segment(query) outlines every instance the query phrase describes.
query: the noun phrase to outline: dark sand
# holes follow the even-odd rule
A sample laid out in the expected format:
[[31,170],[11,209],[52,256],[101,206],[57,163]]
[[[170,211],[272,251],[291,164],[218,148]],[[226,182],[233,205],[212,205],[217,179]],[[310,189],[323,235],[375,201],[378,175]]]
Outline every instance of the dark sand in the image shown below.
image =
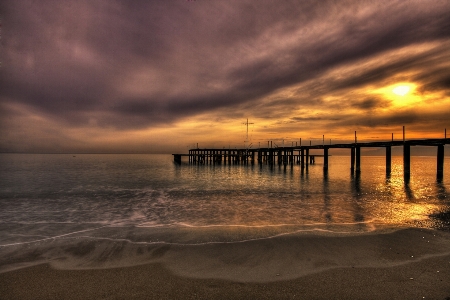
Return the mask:
[[62,263],[48,263],[0,273],[0,299],[443,299],[450,299],[450,241],[448,233],[416,230],[405,230],[387,234],[339,237],[298,236],[229,244],[215,244],[200,246],[166,246],[154,249],[154,260],[149,263],[128,267],[89,269],[69,269]]
[[292,280],[263,283],[245,283],[214,279],[193,279],[174,275],[159,264],[154,264],[132,267],[95,270],[56,270],[45,264],[0,274],[0,299],[7,299],[443,299],[450,299],[450,256],[425,260],[411,264],[388,268],[353,268],[335,269],[305,276]]

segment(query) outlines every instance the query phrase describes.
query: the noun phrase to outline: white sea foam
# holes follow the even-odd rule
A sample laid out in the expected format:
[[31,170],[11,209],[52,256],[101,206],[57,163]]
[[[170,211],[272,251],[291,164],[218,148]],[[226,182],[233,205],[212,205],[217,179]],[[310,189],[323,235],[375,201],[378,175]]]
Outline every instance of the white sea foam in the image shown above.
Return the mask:
[[[308,234],[340,236],[345,235],[356,235],[367,234],[375,230],[363,231],[356,231],[344,225],[356,225],[365,223],[356,223],[340,224],[340,226],[331,229],[325,228],[325,225],[329,226],[329,224],[311,224],[300,226],[296,224],[256,225],[192,225],[181,223],[164,225],[160,224],[141,226],[106,225],[87,229],[74,231],[63,234],[49,236],[41,235],[10,234],[11,236],[24,237],[41,237],[36,239],[19,242],[0,244],[0,247],[5,247],[46,242],[61,239],[71,239],[106,240],[116,242],[125,242],[133,244],[141,244],[152,245],[156,244],[179,245],[198,245],[239,243],[251,241],[270,239],[282,236],[301,234]],[[134,231],[133,235],[136,239],[113,237],[107,235],[117,235],[121,233],[118,230],[124,229],[128,232],[134,228],[151,229],[156,229],[157,231],[149,232],[145,232],[145,238],[151,241],[139,241],[141,232]],[[180,240],[186,240],[186,233],[190,237],[188,242],[178,242],[176,237],[181,228],[187,228],[195,231],[184,232]],[[235,232],[232,228],[238,228],[246,231]],[[209,241],[212,235],[218,240],[216,241]],[[87,232],[93,233],[88,236],[79,234]],[[211,229],[216,230],[213,232],[205,231],[201,229]],[[170,236],[170,240],[165,240],[164,235]],[[161,232],[157,229],[165,229],[161,238]],[[270,230],[266,231],[263,229],[275,229],[275,231]],[[103,228],[107,231],[98,232]],[[347,227],[350,230],[342,230]],[[202,231],[196,231],[197,228]],[[265,231],[258,231],[261,229]]]
[[88,229],[77,231],[71,232],[69,233],[52,236],[45,237],[43,238],[30,241],[21,242],[6,244],[0,244],[0,247],[16,246],[19,245],[30,244],[37,243],[45,241],[54,240],[73,235],[85,232],[97,230],[105,227],[106,226],[102,226],[100,227],[99,227]]

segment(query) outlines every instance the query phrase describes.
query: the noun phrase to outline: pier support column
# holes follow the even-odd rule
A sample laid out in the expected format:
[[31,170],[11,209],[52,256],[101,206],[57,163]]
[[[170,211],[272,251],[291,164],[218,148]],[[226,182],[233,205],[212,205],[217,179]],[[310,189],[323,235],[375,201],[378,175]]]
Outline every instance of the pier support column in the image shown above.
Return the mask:
[[300,159],[301,169],[304,169],[305,164],[304,163],[305,159],[304,161],[304,150],[305,149],[301,148],[301,152],[300,156],[301,155]]
[[356,152],[355,150],[356,158],[355,156],[356,162],[356,174],[360,174],[361,170],[361,147],[357,146],[355,147]]
[[391,146],[386,146],[386,174],[389,175],[391,174]]
[[326,147],[324,147],[324,163],[323,167],[324,171],[327,171],[328,169],[328,148]]
[[444,145],[438,145],[437,154],[437,180],[441,181],[443,179],[444,161]]
[[405,183],[409,183],[410,175],[410,144],[406,143],[403,146],[403,155],[404,173],[404,177]]
[[351,147],[351,174],[354,174],[355,164],[355,147]]
[[309,148],[306,148],[306,161],[305,159],[306,165],[306,169],[308,169],[309,159]]

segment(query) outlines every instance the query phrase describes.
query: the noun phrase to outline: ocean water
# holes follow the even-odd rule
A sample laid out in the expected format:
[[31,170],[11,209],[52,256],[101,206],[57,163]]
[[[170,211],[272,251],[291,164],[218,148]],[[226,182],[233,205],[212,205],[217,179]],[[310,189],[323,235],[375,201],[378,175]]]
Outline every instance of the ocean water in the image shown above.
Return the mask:
[[[411,178],[409,184],[404,184],[402,156],[392,156],[392,174],[386,177],[384,157],[362,156],[360,176],[350,174],[350,156],[330,156],[329,171],[324,175],[321,157],[316,159],[316,163],[302,173],[299,165],[191,165],[185,162],[180,165],[173,163],[172,155],[131,155],[5,154],[0,155],[0,271],[44,261],[64,258],[67,253],[80,256],[86,253],[86,245],[105,243],[119,243],[123,245],[197,245],[215,243],[236,243],[293,234],[307,234],[331,236],[371,234],[413,227],[445,231],[449,231],[450,193],[450,159],[445,159],[443,180],[436,180],[436,157],[411,157]],[[88,266],[90,260],[100,260],[98,253],[77,265]]]

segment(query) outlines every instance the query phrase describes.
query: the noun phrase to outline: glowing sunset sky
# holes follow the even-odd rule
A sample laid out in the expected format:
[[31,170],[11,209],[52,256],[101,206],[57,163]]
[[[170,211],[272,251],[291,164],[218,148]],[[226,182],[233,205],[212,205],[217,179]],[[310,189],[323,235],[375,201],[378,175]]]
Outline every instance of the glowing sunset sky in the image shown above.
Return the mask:
[[246,127],[242,123],[248,118],[254,124],[249,126],[252,145],[266,145],[268,140],[287,143],[325,138],[338,142],[351,141],[356,129],[359,141],[390,140],[392,131],[399,139],[405,124],[408,138],[443,137],[445,128],[450,131],[450,1],[214,1],[210,0],[126,1],[23,1],[11,0],[0,3],[1,32],[0,103],[0,152],[132,152],[167,153],[185,152],[198,143],[202,147],[244,147]]

